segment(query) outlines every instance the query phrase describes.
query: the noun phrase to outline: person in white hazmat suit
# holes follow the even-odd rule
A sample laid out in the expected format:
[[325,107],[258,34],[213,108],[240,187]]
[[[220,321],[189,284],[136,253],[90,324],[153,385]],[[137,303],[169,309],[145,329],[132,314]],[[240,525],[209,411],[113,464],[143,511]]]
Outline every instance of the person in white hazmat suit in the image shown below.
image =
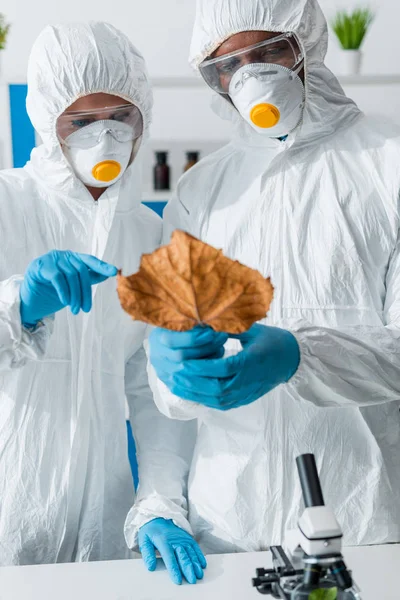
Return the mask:
[[316,0],[198,0],[191,55],[192,61],[218,95],[217,106],[223,116],[233,121],[234,135],[230,143],[192,168],[179,182],[177,195],[164,212],[164,242],[179,227],[271,278],[276,292],[268,319],[227,344],[225,355],[221,349],[227,337],[206,328],[180,334],[156,328],[150,338],[150,358],[158,378],[153,382],[159,408],[172,419],[199,419],[199,430],[189,482],[189,518],[192,529],[207,552],[256,551],[284,541],[285,532],[294,528],[302,508],[301,492],[294,457],[308,451],[316,454],[326,501],[332,506],[343,528],[347,546],[400,542],[400,248],[399,244],[400,134],[392,124],[372,123],[344,93],[334,75],[324,65],[328,36],[326,22]]
[[96,23],[46,27],[35,43],[29,60],[27,105],[30,118],[42,141],[24,168],[0,172],[0,481],[0,565],[120,559],[130,556],[124,536],[124,523],[135,496],[128,458],[125,418],[125,395],[129,404],[138,457],[140,482],[136,520],[128,525],[142,531],[155,568],[155,545],[163,557],[170,548],[175,555],[166,563],[172,577],[180,584],[183,575],[192,582],[201,576],[204,559],[190,535],[177,526],[186,524],[186,480],[195,432],[169,420],[157,410],[148,383],[144,348],[146,326],[130,319],[120,307],[116,291],[115,264],[127,274],[137,270],[142,253],[151,252],[161,241],[161,219],[141,203],[140,164],[136,155],[150,124],[152,98],[143,57],[123,34],[108,24]]

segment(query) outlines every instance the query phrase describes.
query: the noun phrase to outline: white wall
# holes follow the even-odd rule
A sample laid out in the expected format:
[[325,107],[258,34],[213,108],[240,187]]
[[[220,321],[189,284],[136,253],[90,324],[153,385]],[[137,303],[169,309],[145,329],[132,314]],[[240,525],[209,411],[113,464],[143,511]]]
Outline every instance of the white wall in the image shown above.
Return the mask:
[[[3,82],[24,82],[30,49],[35,39],[46,24],[73,21],[83,21],[92,19],[109,21],[126,33],[145,56],[151,78],[180,77],[193,76],[187,60],[195,7],[195,0],[2,0],[0,8],[12,25],[8,46],[1,56],[1,73]],[[153,137],[163,145],[171,139],[183,140],[182,150],[199,147],[198,141],[213,140],[226,140],[228,126],[215,116],[209,108],[210,91],[205,88],[191,92],[179,89],[155,90],[154,124],[152,130]],[[4,121],[0,119],[0,133],[5,131]],[[0,166],[9,166],[7,161]]]
[[187,62],[187,49],[189,44],[194,10],[194,0],[1,0],[0,12],[4,13],[13,25],[7,50],[4,55],[3,74],[10,80],[22,80],[25,76],[27,60],[32,43],[43,27],[47,24],[59,23],[71,21],[107,20],[125,32],[145,55],[152,76],[178,76],[191,74]]
[[[153,77],[177,76],[186,76],[191,73],[187,63],[187,57],[196,0],[7,0],[2,0],[0,7],[1,12],[5,13],[13,26],[8,47],[3,57],[3,69],[5,77],[9,80],[20,80],[25,77],[26,65],[31,45],[42,28],[48,23],[93,19],[108,20],[126,32],[146,56],[150,72]],[[400,0],[371,0],[339,0],[321,0],[321,5],[329,19],[337,8],[357,6],[361,4],[372,5],[377,13],[376,21],[365,44],[365,73],[400,73],[400,37],[398,33],[398,24],[400,20]],[[329,63],[335,65],[335,53],[333,44],[329,56]]]
[[[3,81],[10,82],[25,81],[26,66],[31,45],[42,28],[48,23],[95,19],[109,21],[124,31],[145,55],[152,78],[178,77],[191,77],[191,71],[187,63],[187,59],[196,0],[1,0],[0,9],[13,25],[7,49],[1,56]],[[208,140],[214,144],[226,140],[229,134],[229,124],[216,117],[209,108],[211,93],[205,86],[191,89],[172,88],[168,89],[155,89],[155,108],[153,129],[154,147],[165,147],[171,139],[182,144],[174,160],[181,165],[183,149],[203,148]],[[400,36],[397,31],[400,18],[400,0],[373,0],[378,15],[364,46],[365,57],[363,71],[370,74],[400,74]],[[354,87],[347,90],[369,113],[386,111],[389,116],[397,116],[397,107],[400,103],[400,86],[393,86],[384,90],[380,88]],[[361,5],[364,0],[320,0],[329,20],[337,8]],[[327,63],[336,72],[338,65],[338,51],[336,41],[332,38]],[[389,108],[381,105],[382,94],[389,99]],[[5,127],[0,122],[0,131],[4,133]]]

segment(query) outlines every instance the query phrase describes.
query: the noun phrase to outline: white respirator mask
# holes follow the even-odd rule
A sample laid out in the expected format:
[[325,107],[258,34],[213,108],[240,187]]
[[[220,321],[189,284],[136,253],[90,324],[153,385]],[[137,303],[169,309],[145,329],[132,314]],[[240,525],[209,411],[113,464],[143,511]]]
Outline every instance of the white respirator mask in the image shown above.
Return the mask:
[[247,123],[259,133],[272,138],[281,138],[293,131],[299,124],[302,118],[305,100],[305,87],[298,74],[301,69],[302,65],[295,71],[280,65],[260,63],[261,64],[247,64],[242,67],[233,75],[229,87],[229,95],[233,103]]
[[112,120],[100,120],[74,132],[65,139],[63,146],[64,153],[75,174],[85,185],[100,188],[105,188],[114,184],[122,177],[129,165],[131,159],[139,149],[141,138],[135,139],[134,129],[128,124]]

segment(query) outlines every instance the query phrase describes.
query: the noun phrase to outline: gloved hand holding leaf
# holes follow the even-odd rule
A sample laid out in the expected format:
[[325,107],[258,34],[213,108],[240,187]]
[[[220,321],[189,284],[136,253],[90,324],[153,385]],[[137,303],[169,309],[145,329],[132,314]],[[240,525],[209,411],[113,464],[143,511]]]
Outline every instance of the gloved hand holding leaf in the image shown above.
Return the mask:
[[245,332],[256,322],[266,317],[273,297],[273,287],[269,279],[265,279],[260,273],[224,256],[222,252],[182,231],[177,230],[173,233],[170,244],[162,247],[150,254],[143,256],[138,273],[129,277],[118,275],[118,292],[122,308],[135,319],[163,328],[181,332],[191,330],[197,325],[208,325],[216,331],[237,334]]

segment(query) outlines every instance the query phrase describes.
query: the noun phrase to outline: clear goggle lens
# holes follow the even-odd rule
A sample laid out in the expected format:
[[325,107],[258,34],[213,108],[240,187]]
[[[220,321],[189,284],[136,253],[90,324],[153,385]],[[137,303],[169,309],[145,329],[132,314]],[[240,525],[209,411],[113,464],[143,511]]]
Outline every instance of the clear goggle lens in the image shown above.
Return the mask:
[[[122,106],[110,107],[88,111],[67,111],[60,116],[57,121],[57,134],[61,142],[66,144],[70,147],[74,147],[74,137],[79,147],[86,144],[88,148],[95,145],[100,141],[102,135],[106,132],[113,136],[114,139],[121,143],[133,141],[140,138],[143,134],[143,119],[140,110],[135,106],[131,104],[127,104]],[[80,131],[79,136],[74,134]]]
[[215,91],[222,94],[228,93],[231,80],[235,73],[242,67],[248,64],[262,64],[279,65],[295,71],[303,59],[299,46],[293,34],[282,34],[268,40],[263,41],[251,46],[217,58],[205,60],[199,67],[202,76],[208,85]]

